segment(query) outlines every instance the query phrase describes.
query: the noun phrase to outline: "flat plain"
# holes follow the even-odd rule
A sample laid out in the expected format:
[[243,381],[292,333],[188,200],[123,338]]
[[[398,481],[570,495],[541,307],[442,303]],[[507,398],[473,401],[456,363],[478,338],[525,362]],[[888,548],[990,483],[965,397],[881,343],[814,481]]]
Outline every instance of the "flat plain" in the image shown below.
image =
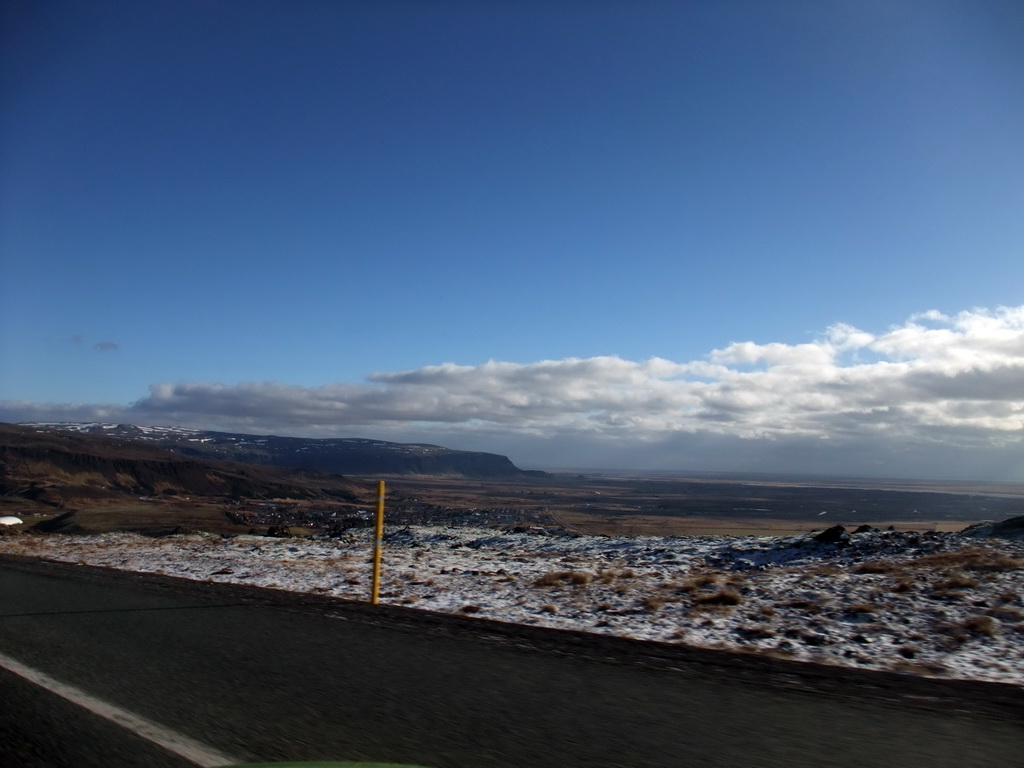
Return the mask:
[[[478,518],[509,522],[518,514],[522,521],[552,524],[578,533],[608,535],[788,535],[839,525],[918,530],[954,531],[983,520],[1000,520],[1024,514],[1024,485],[995,483],[955,483],[837,478],[781,478],[696,475],[589,474],[577,473],[511,483],[414,477],[389,478],[389,509],[394,521],[440,522],[444,513],[478,514]],[[428,520],[431,510],[438,519]]]
[[301,533],[367,523],[376,503],[377,480],[386,481],[386,518],[389,525],[469,524],[508,527],[523,526],[599,535],[699,535],[770,536],[789,535],[841,525],[853,528],[863,525],[901,530],[957,531],[982,520],[1002,520],[1024,514],[1024,484],[955,483],[837,478],[793,478],[562,473],[511,481],[401,475],[348,479],[356,495],[353,501],[274,499],[229,500],[215,497],[183,496],[167,498],[123,496],[116,499],[81,500],[58,507],[7,497],[0,504],[1,513],[22,516],[29,525],[64,515],[65,532],[105,532],[117,530],[158,533],[184,528],[220,533],[241,533],[285,525]]

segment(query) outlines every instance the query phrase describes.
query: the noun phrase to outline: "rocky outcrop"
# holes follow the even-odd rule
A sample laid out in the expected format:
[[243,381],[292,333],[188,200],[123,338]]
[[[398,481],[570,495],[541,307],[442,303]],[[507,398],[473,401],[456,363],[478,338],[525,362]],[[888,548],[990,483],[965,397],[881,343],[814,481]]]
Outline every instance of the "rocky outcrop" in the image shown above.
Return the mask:
[[1017,539],[1024,539],[1024,516],[1019,516],[998,522],[984,522],[972,525],[960,532],[962,536],[979,538],[986,537]]

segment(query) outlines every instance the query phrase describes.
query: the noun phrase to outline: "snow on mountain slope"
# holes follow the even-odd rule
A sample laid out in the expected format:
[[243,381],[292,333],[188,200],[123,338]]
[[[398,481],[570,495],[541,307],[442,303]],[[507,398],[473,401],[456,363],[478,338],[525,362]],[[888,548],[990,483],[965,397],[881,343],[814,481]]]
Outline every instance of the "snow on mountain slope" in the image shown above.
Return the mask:
[[436,445],[413,443],[398,443],[362,438],[309,438],[231,433],[175,427],[104,423],[73,423],[35,422],[18,425],[43,430],[53,430],[103,436],[152,445],[203,458],[307,468],[343,474],[413,474],[503,478],[527,475],[506,457],[491,453],[455,450]]

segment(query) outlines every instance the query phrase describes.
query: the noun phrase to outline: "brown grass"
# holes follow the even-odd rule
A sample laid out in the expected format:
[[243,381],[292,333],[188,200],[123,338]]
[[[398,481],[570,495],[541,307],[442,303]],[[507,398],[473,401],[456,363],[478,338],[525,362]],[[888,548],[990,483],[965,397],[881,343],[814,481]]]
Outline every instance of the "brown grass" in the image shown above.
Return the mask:
[[717,584],[717,576],[705,573],[695,576],[679,585],[678,589],[683,592],[694,592],[703,587],[709,587]]
[[967,575],[961,572],[951,572],[946,578],[934,583],[933,588],[938,591],[946,591],[958,589],[971,589],[979,586],[978,580]]
[[699,605],[704,606],[734,606],[742,603],[742,597],[739,592],[729,587],[725,587],[712,593],[704,595],[700,595],[695,598],[695,602]]
[[664,597],[657,595],[651,595],[653,596],[648,596],[642,599],[641,603],[644,608],[650,612],[654,612],[662,608],[665,603]]
[[948,552],[939,552],[924,556],[915,561],[915,565],[934,570],[954,568],[985,572],[1001,572],[1024,569],[1024,560],[1006,555],[986,547],[968,547],[960,550]]
[[943,637],[942,646],[949,650],[955,650],[974,637],[982,636],[987,637],[993,637],[999,634],[1001,627],[1000,623],[990,616],[982,615],[973,615],[959,622],[941,621],[934,625],[935,631]]
[[879,574],[888,573],[901,567],[895,563],[879,561],[867,561],[860,564],[853,569],[853,572],[863,574]]
[[780,607],[801,610],[807,613],[814,614],[820,613],[824,607],[820,600],[798,599],[788,601],[777,604]]
[[539,587],[557,586],[566,583],[573,585],[578,586],[590,583],[593,577],[590,573],[578,571],[553,571],[544,574],[534,581],[534,586]]
[[599,568],[596,573],[595,577],[597,581],[603,584],[611,584],[617,579],[627,579],[635,577],[635,572],[631,569],[627,568],[618,570],[607,568]]
[[914,583],[912,579],[904,576],[897,580],[893,587],[893,591],[900,593],[913,591],[915,587]]
[[973,635],[980,635],[993,637],[999,634],[999,622],[990,616],[982,615],[975,615],[964,620],[961,625],[965,630]]
[[998,606],[988,610],[987,614],[1002,621],[1017,621],[1024,620],[1024,610],[1011,606]]
[[534,581],[533,586],[538,587],[556,586],[562,583],[563,576],[565,572],[548,572],[539,577]]

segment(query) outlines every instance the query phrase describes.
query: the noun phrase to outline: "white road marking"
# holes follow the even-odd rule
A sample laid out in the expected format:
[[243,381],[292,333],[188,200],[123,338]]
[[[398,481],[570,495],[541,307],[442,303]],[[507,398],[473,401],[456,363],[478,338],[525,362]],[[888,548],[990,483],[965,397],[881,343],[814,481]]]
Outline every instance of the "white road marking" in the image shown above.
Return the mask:
[[94,697],[78,688],[68,685],[3,654],[0,654],[0,667],[5,669],[121,727],[137,736],[156,744],[168,751],[202,768],[212,768],[237,764],[244,761],[236,759],[151,721]]

